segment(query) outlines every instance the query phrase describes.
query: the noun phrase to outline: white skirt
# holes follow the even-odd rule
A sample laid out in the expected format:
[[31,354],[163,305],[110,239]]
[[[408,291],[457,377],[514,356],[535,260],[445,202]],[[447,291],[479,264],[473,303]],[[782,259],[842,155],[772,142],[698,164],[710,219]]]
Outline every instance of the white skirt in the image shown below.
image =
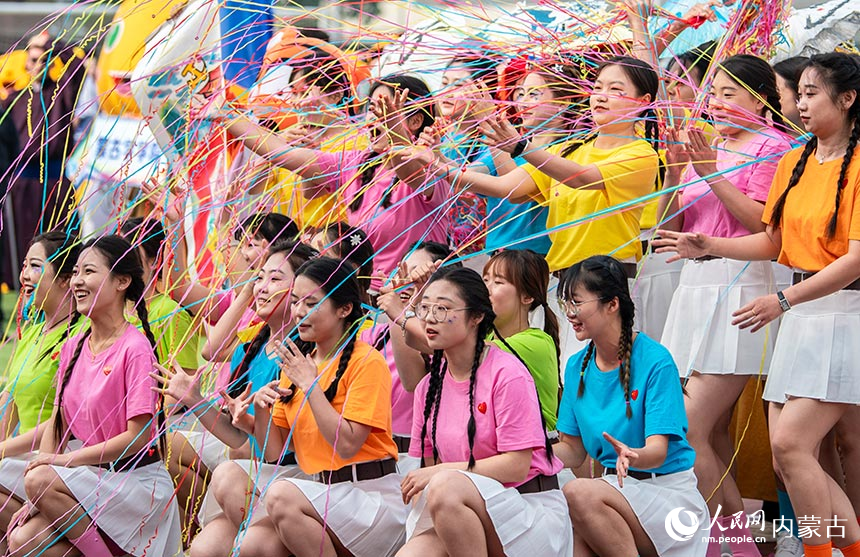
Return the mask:
[[24,455],[3,458],[0,462],[0,485],[6,491],[13,495],[21,501],[25,501],[27,497],[24,487],[24,472],[30,460],[34,457],[36,453],[29,452]]
[[753,334],[731,324],[733,312],[760,296],[775,292],[772,265],[770,261],[745,262],[721,258],[702,262],[689,260],[684,264],[680,282],[672,301],[661,341],[671,352],[682,377],[688,377],[693,370],[703,374],[759,375],[767,373],[774,346],[776,326],[772,324]]
[[[249,523],[268,515],[265,506],[262,502],[266,490],[275,480],[288,477],[311,478],[296,465],[279,465],[263,463],[255,459],[236,459],[238,460],[227,461],[241,468],[249,477],[246,488],[253,486],[260,495],[252,495],[247,502],[250,504],[252,520],[248,521]],[[223,513],[222,509],[212,493],[211,489],[206,490],[198,515],[199,525],[204,526]]]
[[136,557],[163,556],[183,556],[179,511],[174,496],[174,485],[163,463],[159,462],[128,471],[114,472],[95,466],[63,467],[51,466],[98,527],[125,552]]
[[328,485],[316,481],[293,478],[283,478],[299,488],[322,518],[324,523],[354,557],[376,557],[393,556],[405,542],[405,527],[408,509],[402,501],[400,484],[402,477],[395,473],[377,479],[354,482],[344,482]]
[[771,365],[763,396],[765,400],[778,403],[786,402],[788,396],[815,399],[828,402],[856,404],[860,403],[860,319],[860,291],[841,290],[822,298],[797,305],[783,315]]
[[176,431],[175,434],[180,434],[187,439],[189,444],[199,457],[204,466],[211,472],[220,464],[229,460],[230,447],[206,429],[200,424],[197,428],[190,430],[184,430]]
[[[606,475],[601,478],[618,490],[626,499],[661,557],[704,557],[708,548],[710,517],[706,502],[697,489],[697,479],[692,469],[645,480],[638,480],[629,476],[625,478],[623,488],[618,486],[617,475]],[[693,529],[693,524],[699,526],[690,533],[687,529]],[[673,525],[681,525],[680,530]]]
[[[474,483],[485,502],[486,509],[504,549],[505,555],[511,557],[570,556],[573,552],[573,537],[567,502],[560,489],[522,495],[514,488],[507,488],[494,479],[468,472],[460,471]],[[407,522],[407,539],[411,538],[433,528],[432,518],[426,504],[426,488],[412,509]]]
[[640,330],[653,339],[661,339],[674,293],[680,281],[681,270],[684,264],[683,260],[667,263],[666,260],[674,254],[668,253],[648,253],[639,263],[638,275],[634,283],[632,292],[641,300],[641,304],[636,308],[636,312],[640,317]]

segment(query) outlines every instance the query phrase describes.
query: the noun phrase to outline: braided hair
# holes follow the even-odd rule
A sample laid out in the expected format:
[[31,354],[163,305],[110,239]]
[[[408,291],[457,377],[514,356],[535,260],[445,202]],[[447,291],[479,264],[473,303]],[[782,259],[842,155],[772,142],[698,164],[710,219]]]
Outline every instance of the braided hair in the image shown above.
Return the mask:
[[[257,356],[266,344],[271,336],[271,327],[265,323],[252,340],[244,346],[244,353],[242,359],[236,369],[232,372],[227,391],[229,396],[235,397],[242,393],[249,380],[249,371],[251,363]],[[269,247],[267,259],[273,255],[282,253],[287,254],[287,260],[292,270],[297,269],[310,259],[316,256],[316,251],[305,244],[288,240],[276,241]],[[303,353],[308,353],[307,348],[302,341],[298,340],[297,345]]]
[[[145,297],[146,287],[143,277],[143,269],[138,253],[127,240],[117,235],[109,235],[92,240],[83,245],[81,250],[92,249],[101,254],[112,276],[127,276],[131,280],[124,292],[124,299],[133,303],[144,333],[155,355],[156,340],[150,327]],[[89,328],[80,338],[62,376],[62,380],[57,389],[57,408],[61,410],[64,393],[85,342],[91,333]],[[158,440],[158,444],[163,454],[165,454],[166,446],[164,435],[164,416],[161,410],[164,395],[160,395],[157,405],[159,409],[156,413]],[[55,441],[59,442],[65,436],[62,412],[58,412],[58,417],[54,425]]]
[[305,277],[317,284],[327,299],[331,301],[336,308],[350,306],[350,313],[345,317],[343,330],[341,339],[342,349],[335,375],[331,383],[325,390],[325,397],[330,402],[334,399],[341,380],[347,369],[354,350],[357,334],[365,315],[362,305],[362,294],[355,276],[355,269],[351,264],[343,260],[326,257],[309,260],[297,270],[296,275]]
[[[851,130],[847,147],[843,158],[835,194],[834,210],[826,231],[827,238],[832,238],[836,233],[842,194],[846,182],[847,174],[857,143],[860,138],[860,59],[856,55],[835,52],[813,55],[804,65],[801,73],[813,69],[823,82],[834,103],[840,94],[855,91],[857,95],[848,110],[846,117],[851,124]],[[809,157],[818,146],[818,138],[813,136],[806,144],[791,174],[788,184],[774,205],[770,223],[773,228],[778,228],[782,220],[786,199],[790,192],[799,182],[804,172]]]
[[[416,138],[427,127],[435,124],[435,108],[431,93],[425,82],[419,78],[409,75],[391,75],[372,83],[368,93],[369,99],[379,87],[386,87],[395,93],[403,89],[408,89],[405,106],[413,108],[409,116],[417,113],[422,115],[422,123],[415,132]],[[365,155],[359,165],[360,173],[360,183],[364,189],[373,182],[377,170],[386,159],[386,153],[377,153],[370,149]],[[396,175],[378,203],[380,207],[386,209],[391,206],[391,195],[393,190],[399,182]],[[361,206],[365,196],[359,194],[349,205],[350,211],[357,211]]]
[[[619,379],[624,393],[627,419],[632,418],[631,397],[631,356],[633,344],[633,328],[635,309],[630,293],[626,274],[620,262],[609,256],[599,255],[590,257],[569,268],[562,277],[558,287],[565,300],[573,300],[575,290],[581,287],[593,295],[600,303],[606,303],[614,299],[618,299],[621,330],[617,356],[619,363]],[[578,396],[583,396],[585,388],[585,372],[595,350],[593,338],[589,343],[581,366]]]

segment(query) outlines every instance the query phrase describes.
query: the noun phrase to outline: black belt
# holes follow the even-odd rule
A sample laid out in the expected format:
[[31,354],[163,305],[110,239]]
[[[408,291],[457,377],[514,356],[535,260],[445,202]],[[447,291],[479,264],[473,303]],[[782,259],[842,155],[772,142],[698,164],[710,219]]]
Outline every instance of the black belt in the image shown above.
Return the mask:
[[[795,271],[792,276],[792,285],[797,284],[811,277],[817,273],[811,272],[801,272]],[[847,285],[841,288],[841,290],[849,290],[856,291],[860,290],[860,277],[858,279]]]
[[297,465],[297,461],[296,456],[294,452],[287,452],[281,456],[279,460],[275,462],[266,461],[267,464],[271,464],[283,466],[293,465]]
[[539,475],[526,482],[516,487],[517,491],[522,494],[537,493],[559,489],[559,483],[557,475],[548,476],[544,475]]
[[116,472],[126,472],[132,469],[146,466],[158,462],[162,461],[160,454],[155,450],[148,450],[142,455],[136,454],[113,461],[94,464],[96,466]]
[[395,435],[393,437],[394,442],[397,447],[399,453],[408,453],[410,447],[411,441],[410,437]]
[[322,483],[329,484],[376,479],[396,472],[396,461],[392,459],[388,459],[345,466],[337,470],[330,471],[328,470],[320,472],[315,479]]
[[718,259],[723,259],[723,257],[716,256],[712,255],[703,255],[703,256],[695,258],[693,258],[693,261],[699,262],[710,261]]
[[[627,470],[627,476],[634,478],[638,480],[649,480],[655,477],[659,477],[667,475],[667,473],[662,473],[654,472],[654,473],[632,470]],[[617,468],[606,468],[604,474],[607,475],[617,475]]]

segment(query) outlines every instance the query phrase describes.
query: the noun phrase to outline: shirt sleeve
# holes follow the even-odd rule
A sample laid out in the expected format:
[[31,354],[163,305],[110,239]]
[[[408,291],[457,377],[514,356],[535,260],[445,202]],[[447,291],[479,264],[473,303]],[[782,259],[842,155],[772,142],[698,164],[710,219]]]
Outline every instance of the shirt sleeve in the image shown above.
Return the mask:
[[578,375],[582,360],[582,354],[573,356],[569,359],[565,372],[565,387],[563,391],[558,413],[558,420],[556,424],[556,429],[560,432],[572,436],[581,437],[581,432],[574,411],[574,407],[577,391],[579,379]]
[[359,357],[354,357],[348,366],[341,380],[342,388],[346,388],[346,399],[342,414],[344,419],[369,426],[376,430],[391,432],[391,373],[383,357],[374,349],[370,349],[367,353]]
[[[493,399],[496,422],[496,430],[497,444],[499,451],[506,452],[534,448],[542,448],[545,443],[545,434],[542,427],[540,409],[535,386],[530,376],[526,370],[525,375],[518,374],[497,384],[493,391]],[[506,373],[500,373],[500,377],[504,377]]]
[[192,317],[184,310],[179,307],[174,314],[168,317],[170,321],[164,332],[165,337],[164,342],[169,356],[171,354],[182,368],[196,370],[198,366],[199,336],[193,332]]
[[654,435],[666,435],[675,436],[682,439],[686,437],[687,420],[678,370],[670,356],[666,354],[670,361],[656,362],[646,381],[644,432],[645,438]]
[[749,198],[761,202],[767,201],[780,158],[786,149],[786,145],[781,142],[772,139],[768,139],[763,143],[756,156],[756,161],[751,164],[752,168],[746,181],[746,194]]
[[424,440],[424,446],[420,448],[421,440],[421,436],[424,423],[424,417],[426,397],[429,386],[429,375],[426,375],[419,383],[415,390],[413,400],[413,413],[411,439],[409,454],[411,457],[421,458],[432,455],[432,447],[430,442],[429,435]]
[[146,340],[129,347],[125,355],[124,363],[126,394],[126,421],[141,415],[154,415],[156,410],[157,395],[153,390],[156,381],[149,376],[154,371],[155,357]]

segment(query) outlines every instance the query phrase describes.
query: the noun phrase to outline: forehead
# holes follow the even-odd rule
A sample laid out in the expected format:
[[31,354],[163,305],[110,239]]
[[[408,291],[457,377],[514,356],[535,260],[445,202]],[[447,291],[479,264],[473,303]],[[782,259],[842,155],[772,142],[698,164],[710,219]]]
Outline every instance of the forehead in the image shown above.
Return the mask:
[[293,289],[293,295],[299,298],[312,297],[324,297],[325,293],[319,285],[311,279],[303,274],[295,278]]
[[724,88],[729,87],[740,88],[739,84],[733,79],[729,76],[727,72],[723,70],[719,70],[715,75],[713,81],[713,86],[719,88]]
[[455,302],[464,302],[461,296],[459,287],[455,284],[444,279],[440,279],[432,283],[426,288],[423,299],[426,302],[448,301]]
[[522,86],[525,88],[538,88],[545,87],[547,83],[546,79],[538,72],[536,71],[534,72],[529,72],[523,81]]
[[799,87],[811,87],[809,86],[826,89],[827,85],[817,68],[813,67],[804,68],[799,80]]
[[392,97],[392,89],[386,85],[380,85],[375,89],[371,95],[370,99],[378,99],[384,97]]
[[262,270],[267,271],[280,271],[288,274],[292,274],[292,269],[286,253],[279,252],[271,255],[266,259],[265,263],[262,267]]
[[625,70],[619,64],[611,64],[604,67],[595,80],[603,83],[618,82],[625,84],[629,84],[630,80]]
[[462,68],[462,63],[458,62],[454,62],[452,66],[445,70],[443,77],[451,81],[463,81],[471,79],[471,73],[466,69]]
[[31,245],[27,252],[26,258],[30,259],[34,259],[45,260],[47,257],[45,246],[40,242]]
[[97,249],[90,247],[83,250],[80,254],[77,264],[80,266],[87,265],[87,264],[96,266],[107,267],[107,261],[103,255]]

